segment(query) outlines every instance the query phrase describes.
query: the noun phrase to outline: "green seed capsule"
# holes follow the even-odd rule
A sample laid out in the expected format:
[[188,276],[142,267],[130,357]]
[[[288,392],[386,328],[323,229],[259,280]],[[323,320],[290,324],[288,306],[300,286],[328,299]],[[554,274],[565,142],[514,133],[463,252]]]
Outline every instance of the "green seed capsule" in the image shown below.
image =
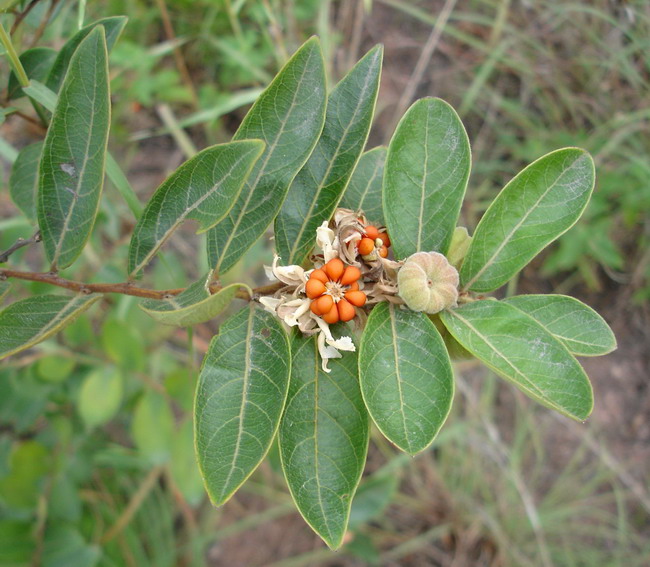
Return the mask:
[[459,277],[456,269],[452,266],[444,255],[436,252],[418,252],[409,257],[399,271],[397,276],[398,282],[398,294],[405,302],[408,307],[415,311],[423,311],[430,314],[437,313],[449,307],[457,305]]

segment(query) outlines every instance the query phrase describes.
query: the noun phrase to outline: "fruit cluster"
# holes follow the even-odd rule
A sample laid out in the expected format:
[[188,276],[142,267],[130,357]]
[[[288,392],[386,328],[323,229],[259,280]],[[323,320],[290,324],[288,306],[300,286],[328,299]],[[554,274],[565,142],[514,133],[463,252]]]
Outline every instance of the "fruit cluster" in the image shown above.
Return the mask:
[[366,301],[366,294],[359,289],[359,281],[362,272],[356,266],[346,266],[340,258],[333,258],[322,267],[312,271],[305,287],[305,293],[312,301],[310,307],[313,313],[322,317],[325,322],[333,324],[339,321],[347,322],[353,319],[356,313],[354,307],[362,307]]

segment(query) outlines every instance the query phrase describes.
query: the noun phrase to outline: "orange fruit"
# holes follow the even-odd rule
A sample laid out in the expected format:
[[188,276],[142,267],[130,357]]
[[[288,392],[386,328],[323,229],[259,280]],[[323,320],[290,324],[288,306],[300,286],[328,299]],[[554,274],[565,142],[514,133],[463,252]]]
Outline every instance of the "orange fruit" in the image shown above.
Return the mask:
[[361,272],[358,267],[352,266],[347,266],[344,271],[339,282],[343,285],[349,285],[358,280],[361,276]]
[[365,256],[369,254],[374,250],[375,246],[374,241],[370,238],[364,237],[359,241],[358,246],[358,250],[360,254]]

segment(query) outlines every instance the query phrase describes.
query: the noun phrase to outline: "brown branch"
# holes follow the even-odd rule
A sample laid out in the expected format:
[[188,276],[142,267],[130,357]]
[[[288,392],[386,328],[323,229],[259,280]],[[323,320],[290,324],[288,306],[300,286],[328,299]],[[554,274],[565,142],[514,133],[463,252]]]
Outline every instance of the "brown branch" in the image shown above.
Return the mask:
[[0,263],[6,263],[11,254],[20,249],[33,243],[36,243],[41,241],[40,231],[36,231],[34,235],[27,239],[20,238],[9,248],[4,252],[0,254]]
[[[185,288],[162,290],[156,290],[138,287],[131,282],[115,283],[85,283],[66,279],[53,272],[29,272],[0,268],[0,279],[6,279],[11,278],[45,283],[73,291],[85,293],[113,293],[160,300],[180,294]],[[252,297],[246,290],[240,289],[235,297],[249,301],[263,295],[269,295],[280,289],[283,284],[279,282],[272,284],[255,288]],[[221,286],[215,284],[210,286],[210,292],[213,294],[221,290]]]
[[18,13],[10,31],[10,35],[13,35],[16,31],[18,27],[40,0],[32,0],[28,6],[21,12]]

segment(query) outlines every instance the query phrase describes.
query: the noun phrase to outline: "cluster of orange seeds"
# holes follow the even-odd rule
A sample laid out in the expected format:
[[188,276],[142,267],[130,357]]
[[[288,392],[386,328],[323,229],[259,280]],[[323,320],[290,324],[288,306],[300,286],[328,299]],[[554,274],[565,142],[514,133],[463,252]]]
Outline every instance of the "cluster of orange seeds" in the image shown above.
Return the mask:
[[312,271],[305,287],[305,292],[308,298],[312,299],[310,307],[314,314],[320,316],[329,324],[333,324],[339,321],[348,322],[356,316],[354,306],[361,307],[366,303],[366,296],[364,292],[359,290],[359,285],[358,281],[361,277],[361,271],[356,266],[347,266],[337,257],[328,262],[322,267]]
[[[377,245],[379,257],[386,258],[388,254],[388,248],[390,245],[390,240],[386,232],[380,232],[374,225],[367,225],[365,228],[365,233],[357,245],[359,253],[363,256],[370,255],[374,250]],[[377,243],[378,238],[381,242],[381,244]]]

